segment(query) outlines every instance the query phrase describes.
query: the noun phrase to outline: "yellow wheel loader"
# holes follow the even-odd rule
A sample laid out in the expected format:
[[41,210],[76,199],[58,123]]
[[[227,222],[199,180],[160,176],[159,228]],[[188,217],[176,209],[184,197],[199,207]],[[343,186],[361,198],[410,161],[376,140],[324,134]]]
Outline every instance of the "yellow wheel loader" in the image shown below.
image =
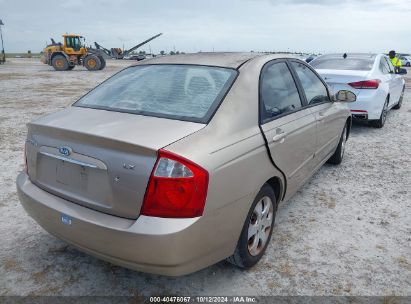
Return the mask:
[[106,64],[103,54],[100,50],[93,49],[85,47],[85,40],[83,36],[72,34],[63,34],[63,43],[56,43],[52,37],[51,39],[52,43],[46,46],[43,51],[43,57],[42,62],[49,65],[53,66],[55,70],[59,71],[72,70],[77,65],[82,65],[91,71],[101,70],[105,68]]

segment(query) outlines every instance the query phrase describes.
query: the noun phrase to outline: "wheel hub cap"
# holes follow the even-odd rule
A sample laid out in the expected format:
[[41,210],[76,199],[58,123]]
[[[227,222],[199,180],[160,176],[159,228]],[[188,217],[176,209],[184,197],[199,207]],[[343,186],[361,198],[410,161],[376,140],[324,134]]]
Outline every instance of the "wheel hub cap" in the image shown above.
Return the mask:
[[255,256],[261,253],[265,246],[268,240],[269,235],[272,228],[273,212],[273,205],[271,200],[269,197],[265,196],[257,203],[253,211],[253,213],[250,219],[248,230],[248,250],[251,256]]

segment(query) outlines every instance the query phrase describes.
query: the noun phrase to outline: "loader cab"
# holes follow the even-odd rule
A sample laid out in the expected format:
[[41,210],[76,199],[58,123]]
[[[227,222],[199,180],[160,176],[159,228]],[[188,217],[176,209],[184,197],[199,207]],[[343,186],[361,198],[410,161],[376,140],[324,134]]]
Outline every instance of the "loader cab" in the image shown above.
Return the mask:
[[81,36],[77,35],[63,35],[64,41],[64,48],[65,48],[67,53],[71,53],[70,52],[69,50],[66,49],[72,49],[74,53],[80,53],[85,44],[85,38]]

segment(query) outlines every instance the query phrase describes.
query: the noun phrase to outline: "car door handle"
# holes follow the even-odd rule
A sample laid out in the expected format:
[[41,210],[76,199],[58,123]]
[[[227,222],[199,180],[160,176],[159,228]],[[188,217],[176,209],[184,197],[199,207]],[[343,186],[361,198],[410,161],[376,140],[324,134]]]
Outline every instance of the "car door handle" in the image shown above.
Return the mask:
[[287,134],[283,130],[279,130],[275,136],[274,134],[273,141],[276,142],[280,142],[282,143]]
[[320,121],[324,120],[325,116],[325,113],[321,112],[320,113],[319,111],[317,120]]

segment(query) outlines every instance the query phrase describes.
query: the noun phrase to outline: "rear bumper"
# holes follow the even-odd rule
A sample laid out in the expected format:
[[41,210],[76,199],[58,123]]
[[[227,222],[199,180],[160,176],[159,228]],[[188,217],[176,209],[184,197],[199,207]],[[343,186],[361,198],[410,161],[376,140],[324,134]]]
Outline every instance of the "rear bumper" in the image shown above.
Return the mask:
[[[381,90],[363,90],[357,97],[356,101],[348,104],[352,114],[354,120],[360,120],[365,121],[368,120],[375,120],[380,118],[384,105],[386,98],[386,94]],[[367,112],[361,112],[365,110]]]
[[368,121],[368,112],[356,111],[351,111],[351,113],[353,120],[358,121]]
[[[176,276],[193,272],[220,261],[233,253],[236,240],[222,244],[218,238],[212,237],[214,227],[218,227],[215,222],[219,217],[213,216],[211,220],[206,216],[189,219],[170,219],[141,216],[136,220],[121,218],[89,209],[53,195],[39,188],[30,181],[27,174],[22,171],[17,178],[17,188],[20,201],[27,213],[41,226],[48,232],[80,249],[90,254],[118,265],[140,271],[165,275]],[[62,215],[68,216],[71,220],[70,224],[62,222]]]

